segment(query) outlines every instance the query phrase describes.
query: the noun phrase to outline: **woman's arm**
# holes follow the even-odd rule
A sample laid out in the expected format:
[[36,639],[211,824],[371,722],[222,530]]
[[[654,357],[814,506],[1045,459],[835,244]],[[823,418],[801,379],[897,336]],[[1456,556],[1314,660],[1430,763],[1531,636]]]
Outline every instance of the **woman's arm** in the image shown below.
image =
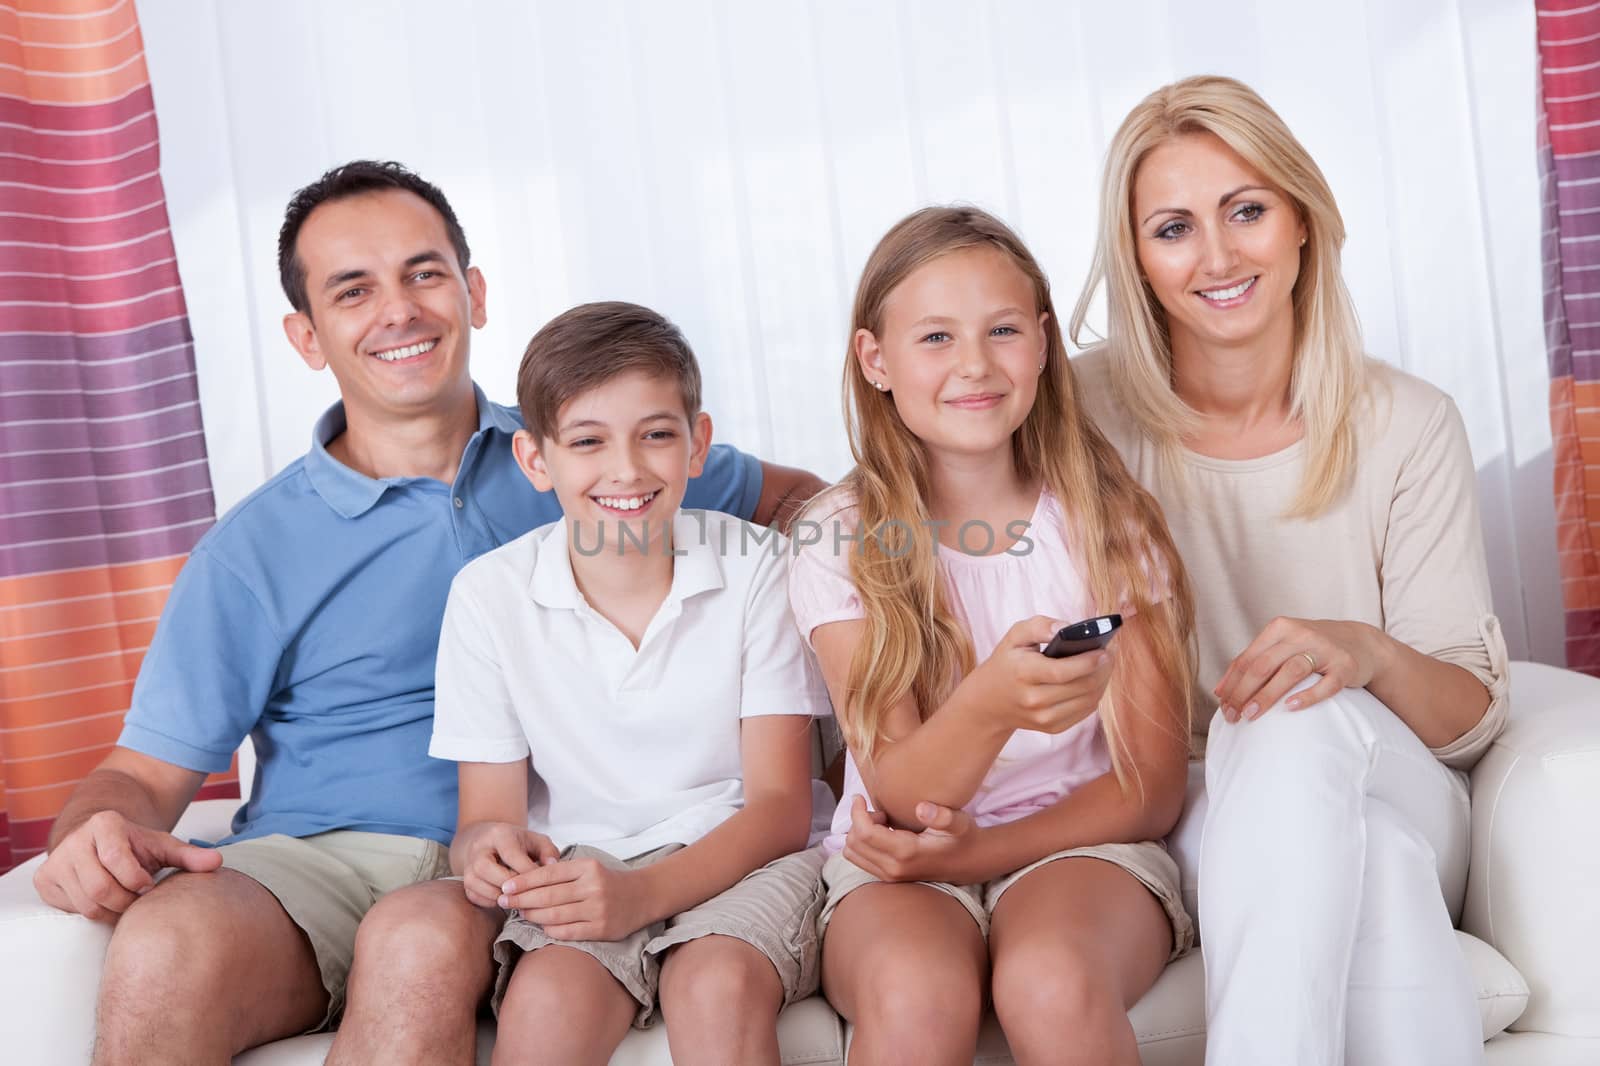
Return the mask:
[[[1410,418],[1419,427],[1395,478],[1376,577],[1381,589],[1383,628],[1347,620],[1274,619],[1232,663],[1216,690],[1228,719],[1255,718],[1314,672],[1322,679],[1284,704],[1301,710],[1347,687],[1364,687],[1396,713],[1428,747],[1453,761],[1469,759],[1489,743],[1503,718],[1507,655],[1492,612],[1471,452],[1459,413],[1449,398],[1429,389],[1427,407],[1400,388],[1415,389],[1417,383],[1397,382],[1394,418]],[[1473,750],[1456,752],[1460,739]]]
[[1364,687],[1396,713],[1429,748],[1443,748],[1476,726],[1490,705],[1488,688],[1466,669],[1424,654],[1375,627],[1362,622],[1277,618],[1233,661],[1216,691],[1228,721],[1253,720],[1314,672],[1322,676],[1314,685],[1290,697],[1284,707],[1301,711],[1345,688]]

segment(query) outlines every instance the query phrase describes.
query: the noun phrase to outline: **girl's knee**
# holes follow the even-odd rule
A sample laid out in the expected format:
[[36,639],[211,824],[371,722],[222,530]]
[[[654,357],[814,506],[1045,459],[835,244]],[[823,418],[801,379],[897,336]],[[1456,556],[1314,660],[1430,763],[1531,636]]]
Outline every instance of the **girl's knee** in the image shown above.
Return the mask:
[[1121,1018],[1127,1012],[1111,970],[1075,952],[1043,951],[1018,951],[996,961],[991,987],[995,1011],[1009,1034],[1031,1026],[1048,1025],[1056,1031],[1093,1032],[1107,1020]]
[[982,1012],[983,990],[979,977],[962,968],[913,964],[909,966],[882,966],[865,975],[855,991],[858,1017],[852,1019],[857,1026],[868,1027],[880,1032],[891,1031],[912,1043],[937,1042],[970,1031],[975,1033]]

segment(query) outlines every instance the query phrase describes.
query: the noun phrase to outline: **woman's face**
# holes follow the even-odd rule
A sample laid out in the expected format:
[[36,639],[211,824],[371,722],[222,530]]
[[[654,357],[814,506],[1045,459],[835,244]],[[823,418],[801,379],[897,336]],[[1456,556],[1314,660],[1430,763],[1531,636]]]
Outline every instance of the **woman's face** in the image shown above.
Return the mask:
[[1139,267],[1166,314],[1173,351],[1250,346],[1277,336],[1292,344],[1293,328],[1292,291],[1300,269],[1300,250],[1307,232],[1294,203],[1214,134],[1198,133],[1176,136],[1149,152],[1135,174],[1133,192],[1134,235]]

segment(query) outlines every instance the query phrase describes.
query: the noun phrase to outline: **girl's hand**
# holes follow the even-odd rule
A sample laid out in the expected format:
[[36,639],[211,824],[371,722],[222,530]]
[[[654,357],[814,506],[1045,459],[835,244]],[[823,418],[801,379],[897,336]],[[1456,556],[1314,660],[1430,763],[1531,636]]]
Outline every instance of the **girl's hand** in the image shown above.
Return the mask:
[[1111,678],[1112,647],[1061,659],[1046,657],[1040,650],[1064,624],[1039,615],[1013,625],[991,654],[963,683],[977,686],[981,694],[976,706],[999,717],[1007,727],[1056,734],[1071,728],[1097,710]]
[[508,879],[501,887],[499,906],[519,909],[524,918],[543,927],[545,933],[556,940],[618,941],[650,923],[648,892],[638,870],[616,869],[590,857],[554,862]]
[[920,832],[891,828],[884,813],[868,810],[865,798],[857,795],[852,804],[852,821],[843,854],[856,865],[886,882],[939,881],[964,884],[982,880],[982,876],[973,873],[973,860],[978,831],[970,815],[964,811],[926,802],[917,804],[916,815],[927,828]]
[[1254,720],[1313,673],[1322,675],[1314,685],[1290,697],[1284,705],[1290,710],[1304,709],[1346,688],[1368,687],[1381,666],[1387,635],[1366,623],[1332,620],[1309,620],[1280,617],[1270,622],[1250,645],[1233,660],[1214,690],[1226,721]]
[[501,886],[516,875],[559,860],[559,851],[548,837],[516,824],[500,822],[490,822],[477,825],[467,853],[467,860],[463,870],[463,887],[470,902],[480,907],[495,907],[502,892]]

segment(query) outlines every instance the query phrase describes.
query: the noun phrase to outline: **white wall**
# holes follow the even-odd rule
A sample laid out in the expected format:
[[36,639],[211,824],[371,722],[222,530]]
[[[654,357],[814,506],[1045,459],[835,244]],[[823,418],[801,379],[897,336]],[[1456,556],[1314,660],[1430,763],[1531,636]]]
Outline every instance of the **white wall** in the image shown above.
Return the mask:
[[1437,383],[1456,396],[1473,437],[1496,600],[1514,656],[1562,662],[1562,618],[1555,556],[1534,141],[1536,32],[1530,0],[1393,0],[1063,3],[1056,0],[881,0],[468,3],[294,0],[206,5],[177,0],[138,2],[160,123],[167,197],[196,340],[206,429],[219,505],[225,508],[305,449],[313,417],[336,396],[331,377],[307,372],[281,336],[275,235],[288,195],[328,166],[360,155],[402,159],[448,191],[490,284],[490,323],[475,341],[475,373],[493,397],[510,399],[519,351],[539,324],[576,301],[634,299],[673,316],[698,348],[720,436],[771,459],[838,476],[847,466],[837,392],[850,290],[867,251],[890,223],[919,204],[963,199],[992,209],[1017,226],[1053,275],[1058,304],[1071,304],[1088,263],[1098,169],[1106,141],[1129,106],[1156,85],[1193,72],[1225,72],[1251,82],[1286,118],[1327,171],[1348,221],[1347,271],[1373,352]]

